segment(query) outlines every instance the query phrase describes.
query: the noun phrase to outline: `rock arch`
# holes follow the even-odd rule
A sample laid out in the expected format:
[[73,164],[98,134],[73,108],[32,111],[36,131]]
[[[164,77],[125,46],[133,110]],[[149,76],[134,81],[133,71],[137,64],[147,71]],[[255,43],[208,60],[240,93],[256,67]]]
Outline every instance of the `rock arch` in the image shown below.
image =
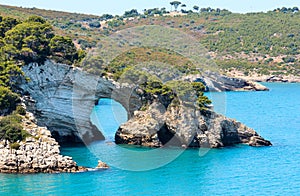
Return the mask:
[[46,61],[42,66],[35,63],[24,66],[23,70],[25,74],[30,80],[26,82],[23,81],[20,85],[20,89],[24,95],[30,95],[24,97],[28,109],[35,114],[37,121],[40,126],[46,126],[52,133],[55,138],[60,142],[81,142],[88,143],[97,140],[105,139],[100,131],[91,123],[90,116],[92,109],[100,98],[111,98],[120,103],[127,111],[129,118],[134,111],[140,108],[142,104],[139,96],[128,86],[123,86],[118,83],[84,72],[77,68],[66,65],[55,63],[51,61]]
[[[87,144],[96,140],[105,139],[101,133],[91,122],[90,115],[95,104],[100,98],[111,98],[117,101],[126,109],[129,116],[129,121],[120,127],[116,134],[116,143],[134,144],[137,140],[139,145],[152,146],[158,147],[163,145],[166,134],[149,141],[147,138],[153,138],[153,130],[157,133],[162,130],[150,129],[145,129],[139,125],[150,124],[151,118],[145,118],[147,122],[140,122],[133,113],[137,110],[141,108],[143,99],[128,85],[120,85],[119,83],[86,73],[77,68],[66,65],[54,63],[50,61],[46,61],[44,65],[32,64],[23,67],[24,74],[31,79],[27,82],[21,81],[19,87],[24,96],[25,102],[29,111],[34,113],[37,120],[38,125],[47,127],[59,142],[83,142]],[[268,146],[272,144],[260,136],[252,129],[247,127],[241,123],[210,111],[195,115],[181,103],[181,107],[175,107],[178,111],[173,111],[171,106],[169,112],[163,112],[162,115],[154,115],[156,123],[162,121],[169,127],[163,127],[165,132],[170,131],[173,135],[180,136],[177,139],[186,146],[190,146],[189,139],[197,140],[190,147],[199,147],[203,146],[215,148],[238,143],[244,143],[254,146]],[[155,107],[143,113],[146,114],[156,112]],[[204,133],[198,121],[205,125],[207,129]],[[186,114],[185,118],[181,118],[182,114]],[[143,135],[145,140],[141,139]]]

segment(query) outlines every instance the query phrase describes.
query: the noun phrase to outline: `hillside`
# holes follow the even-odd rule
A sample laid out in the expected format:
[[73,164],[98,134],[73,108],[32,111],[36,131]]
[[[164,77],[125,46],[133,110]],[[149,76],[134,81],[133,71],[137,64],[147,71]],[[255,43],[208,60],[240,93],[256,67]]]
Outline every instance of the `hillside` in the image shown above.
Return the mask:
[[[146,10],[142,15],[135,10],[128,11],[122,16],[113,16],[106,14],[99,16],[44,10],[33,8],[25,8],[6,6],[1,5],[0,8],[1,15],[23,18],[25,16],[34,15],[38,15],[50,21],[58,34],[70,36],[77,47],[81,47],[86,50],[95,47],[101,37],[109,35],[119,30],[142,25],[159,25],[180,30],[193,36],[209,51],[209,55],[213,58],[223,73],[231,74],[252,75],[299,75],[300,65],[299,59],[300,55],[300,34],[298,26],[300,22],[300,14],[297,8],[283,8],[263,13],[252,13],[242,14],[232,13],[228,10],[214,9],[207,9],[203,8],[198,11],[187,11],[183,14],[176,16],[172,16],[164,9],[154,9]],[[125,57],[123,62],[128,61],[128,57]]]

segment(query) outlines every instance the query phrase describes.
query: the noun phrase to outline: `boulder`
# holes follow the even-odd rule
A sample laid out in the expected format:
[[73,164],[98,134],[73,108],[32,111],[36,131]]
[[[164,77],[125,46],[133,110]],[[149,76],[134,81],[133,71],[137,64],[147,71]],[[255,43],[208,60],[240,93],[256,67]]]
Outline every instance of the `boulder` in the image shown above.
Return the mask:
[[105,163],[99,160],[98,162],[98,166],[97,164],[96,169],[109,169],[109,166]]

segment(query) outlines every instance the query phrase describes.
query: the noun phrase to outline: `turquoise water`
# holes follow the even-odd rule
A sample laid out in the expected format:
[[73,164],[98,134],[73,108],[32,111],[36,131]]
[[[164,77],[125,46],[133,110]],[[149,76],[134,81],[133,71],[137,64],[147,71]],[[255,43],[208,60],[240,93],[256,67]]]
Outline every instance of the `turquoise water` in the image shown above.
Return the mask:
[[[150,153],[154,150],[143,148],[134,148],[126,149],[126,156],[119,154],[124,148],[118,147],[111,143],[110,131],[106,132],[108,142],[95,143],[88,148],[84,146],[66,147],[61,148],[63,154],[72,156],[79,165],[95,167],[99,158],[105,160],[115,167],[105,171],[71,174],[63,174],[13,175],[0,174],[1,189],[0,187],[0,195],[127,195],[263,195],[299,195],[300,189],[300,94],[300,84],[277,84],[266,84],[271,90],[267,92],[231,92],[208,95],[217,100],[216,109],[224,113],[228,116],[239,120],[258,131],[264,137],[272,141],[275,146],[269,147],[255,148],[242,145],[222,149],[204,150],[191,149],[183,151],[179,149],[164,149]],[[129,171],[136,168],[139,162],[146,165],[139,169],[147,171]],[[153,169],[147,170],[160,164],[164,166]],[[152,155],[145,159],[139,155]],[[114,126],[110,124],[105,125],[101,122],[101,126]],[[178,157],[174,160],[167,163],[173,157]],[[222,107],[222,103],[226,103],[226,107]]]

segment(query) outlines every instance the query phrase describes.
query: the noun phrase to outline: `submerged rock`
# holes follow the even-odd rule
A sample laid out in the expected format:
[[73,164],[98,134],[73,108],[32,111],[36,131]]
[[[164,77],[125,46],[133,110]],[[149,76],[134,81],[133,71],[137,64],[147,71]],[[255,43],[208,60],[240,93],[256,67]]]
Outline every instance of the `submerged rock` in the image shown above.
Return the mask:
[[172,146],[196,147],[217,148],[242,143],[252,146],[269,146],[272,144],[260,136],[253,129],[249,128],[241,123],[209,110],[205,110],[201,111],[192,105],[182,103],[178,104],[171,104],[165,109],[163,105],[157,102],[153,102],[147,110],[135,112],[134,117],[124,124],[120,126],[115,136],[115,140],[117,144],[129,144],[153,147]]
[[99,160],[98,162],[98,166],[97,164],[96,169],[109,169],[109,166],[105,163]]

